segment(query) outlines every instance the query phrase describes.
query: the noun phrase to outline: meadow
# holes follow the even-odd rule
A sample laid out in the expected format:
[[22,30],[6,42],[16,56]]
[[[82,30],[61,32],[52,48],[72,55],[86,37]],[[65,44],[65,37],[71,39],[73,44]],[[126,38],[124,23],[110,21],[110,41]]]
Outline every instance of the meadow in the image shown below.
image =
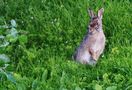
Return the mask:
[[[132,90],[132,0],[0,0],[0,90]],[[78,46],[82,40],[87,31],[87,27],[89,23],[90,18],[86,9],[90,8],[95,11],[103,7],[104,8],[103,23],[103,28],[106,38],[106,45],[105,50],[102,56],[99,60],[96,66],[93,67],[88,65],[84,65],[76,62],[72,60],[72,56],[75,50]]]

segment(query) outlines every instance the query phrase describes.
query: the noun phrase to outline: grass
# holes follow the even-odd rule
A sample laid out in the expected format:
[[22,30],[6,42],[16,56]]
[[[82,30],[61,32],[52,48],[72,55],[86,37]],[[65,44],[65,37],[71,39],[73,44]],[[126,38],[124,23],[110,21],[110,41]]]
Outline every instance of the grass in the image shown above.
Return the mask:
[[[9,65],[4,71],[6,72],[6,77],[0,71],[0,90],[131,90],[132,88],[132,33],[132,13],[132,4],[131,0],[101,0],[103,1],[88,0],[55,0],[0,0],[0,25],[10,25],[10,20],[14,19],[17,24],[16,28],[19,36],[17,40],[9,39],[10,43],[6,48],[0,48],[0,54],[4,53],[9,56],[10,60]],[[71,57],[76,48],[80,43],[86,33],[86,29],[89,21],[89,17],[87,11],[89,7],[96,11],[102,7],[105,9],[103,19],[103,28],[107,39],[105,51],[103,57],[101,57],[97,65],[94,67],[89,66],[80,64],[73,61]],[[9,31],[9,29],[0,28],[0,34],[6,36],[5,31]],[[8,75],[9,72],[12,75]]]

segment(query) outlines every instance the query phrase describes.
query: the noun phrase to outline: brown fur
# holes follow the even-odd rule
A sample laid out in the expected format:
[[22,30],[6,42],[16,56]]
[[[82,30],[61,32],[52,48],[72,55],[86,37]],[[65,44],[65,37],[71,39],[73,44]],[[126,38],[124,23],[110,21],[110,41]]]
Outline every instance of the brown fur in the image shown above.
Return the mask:
[[93,13],[94,12],[90,10],[89,13],[89,14],[91,18],[91,19],[90,23],[88,27],[89,27],[87,35],[85,36],[82,42],[76,51],[74,55],[74,59],[84,64],[91,64],[91,65],[95,63],[99,58],[101,54],[102,54],[105,47],[105,36],[102,29],[102,17],[103,9],[100,9],[98,12],[98,16],[97,16]]

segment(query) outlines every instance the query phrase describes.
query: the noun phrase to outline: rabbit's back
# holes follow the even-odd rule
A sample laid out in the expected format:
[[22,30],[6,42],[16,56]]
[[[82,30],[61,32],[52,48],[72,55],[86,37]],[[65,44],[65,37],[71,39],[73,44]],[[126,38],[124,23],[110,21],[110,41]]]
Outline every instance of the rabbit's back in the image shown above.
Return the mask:
[[91,57],[90,53],[89,52],[89,47],[91,46],[91,42],[90,44],[91,40],[92,42],[96,41],[92,39],[93,40],[90,39],[88,35],[86,35],[83,40],[79,47],[77,49],[74,55],[74,59],[84,64],[89,63],[92,58]]
[[84,63],[88,63],[91,57],[91,56],[88,51],[87,48],[86,48],[82,46],[78,47],[74,56],[74,59],[80,62],[86,64]]

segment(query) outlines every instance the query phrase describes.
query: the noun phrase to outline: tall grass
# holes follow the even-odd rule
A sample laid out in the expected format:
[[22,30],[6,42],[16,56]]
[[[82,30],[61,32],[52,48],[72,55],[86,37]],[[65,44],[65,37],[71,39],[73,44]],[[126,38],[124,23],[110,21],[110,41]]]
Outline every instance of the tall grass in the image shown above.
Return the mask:
[[[130,0],[103,0],[101,1],[91,0],[33,0],[0,0],[0,25],[10,25],[10,20],[14,19],[17,23],[17,29],[19,33],[19,39],[15,42],[11,42],[9,46],[5,49],[5,53],[10,57],[10,62],[7,71],[14,72],[12,73],[13,77],[11,78],[15,79],[16,83],[10,82],[13,81],[3,76],[0,71],[0,90],[6,90],[4,89],[15,90],[59,90],[57,89],[64,90],[131,90],[132,80],[132,29],[132,13],[132,5]],[[105,51],[103,55],[105,57],[101,57],[98,63],[95,67],[91,67],[86,65],[79,64],[72,60],[71,56],[77,47],[80,43],[87,31],[87,27],[89,22],[89,17],[87,11],[88,7],[96,11],[102,7],[104,8],[103,25],[104,32],[107,40],[106,45]],[[0,28],[0,35],[6,35],[4,32],[8,29]]]

